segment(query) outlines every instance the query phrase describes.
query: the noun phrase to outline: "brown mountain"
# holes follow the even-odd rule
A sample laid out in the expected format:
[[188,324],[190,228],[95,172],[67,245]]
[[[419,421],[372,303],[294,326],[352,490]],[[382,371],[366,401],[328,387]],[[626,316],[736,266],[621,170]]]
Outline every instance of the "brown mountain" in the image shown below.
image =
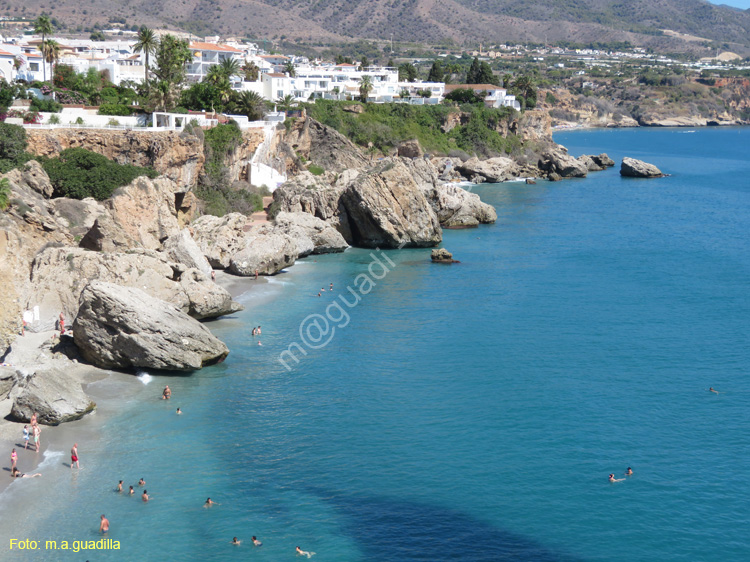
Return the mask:
[[205,34],[239,35],[262,39],[284,38],[308,41],[344,40],[355,38],[433,43],[449,40],[462,45],[468,44],[531,41],[623,41],[665,49],[681,50],[702,45],[700,39],[689,42],[661,33],[666,29],[714,41],[732,50],[746,53],[750,52],[750,12],[711,4],[703,0],[87,0],[83,3],[75,0],[8,0],[10,14],[34,16],[45,10],[70,26],[86,26],[121,19],[130,25],[143,23],[155,27],[170,26]]

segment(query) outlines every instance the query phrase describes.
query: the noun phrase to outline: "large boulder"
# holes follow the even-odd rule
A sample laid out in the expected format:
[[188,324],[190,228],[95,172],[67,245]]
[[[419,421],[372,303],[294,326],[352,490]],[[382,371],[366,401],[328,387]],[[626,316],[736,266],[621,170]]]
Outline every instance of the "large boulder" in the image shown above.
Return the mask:
[[375,167],[358,175],[343,192],[341,199],[349,217],[349,224],[355,244],[364,247],[376,247],[391,248],[436,246],[442,239],[442,233],[438,219],[430,204],[410,174],[403,162],[398,159],[385,159]]
[[169,302],[184,312],[201,319],[229,314],[241,309],[240,305],[232,301],[229,293],[211,280],[209,276],[170,262],[162,253],[145,250],[131,250],[126,253],[99,253],[73,247],[47,248],[38,254],[32,263],[30,288],[24,304],[26,309],[39,308],[39,322],[29,326],[29,330],[40,331],[54,329],[56,320],[60,312],[64,313],[70,326],[78,311],[80,295],[84,287],[91,281],[103,281],[123,286],[139,288],[153,297]]
[[418,158],[422,156],[423,152],[419,142],[417,139],[402,141],[397,147],[397,154],[399,157],[412,158]]
[[348,243],[352,240],[347,212],[341,201],[341,195],[348,184],[358,173],[352,170],[347,170],[342,173],[334,186],[326,182],[324,178],[304,172],[286,182],[274,191],[272,209],[274,213],[285,212],[293,213],[302,212],[310,214],[326,222],[338,230]]
[[559,145],[555,146],[546,150],[541,156],[538,163],[539,169],[545,171],[550,175],[554,173],[558,174],[561,178],[586,177],[588,170],[586,164],[567,154],[567,149]]
[[93,198],[87,198],[80,200],[65,198],[60,198],[50,199],[50,207],[55,217],[57,217],[58,221],[65,225],[72,235],[83,237],[90,231],[97,219],[109,216],[105,207]]
[[447,184],[441,180],[438,169],[431,161],[422,158],[413,160],[402,160],[412,178],[423,192],[437,215],[440,225],[445,228],[456,228],[476,226],[480,223],[491,223],[496,221],[497,217],[495,209],[491,206],[482,202],[478,195],[469,192],[456,185]]
[[581,155],[577,160],[584,164],[588,171],[602,171],[604,168],[595,162],[591,156],[587,155]]
[[137,178],[128,185],[117,189],[112,196],[103,203],[108,213],[109,219],[99,218],[81,242],[82,247],[103,251],[111,251],[124,248],[141,248],[155,250],[160,248],[164,240],[180,232],[175,203],[175,192],[179,189],[172,181],[163,177],[152,179],[143,176]]
[[244,248],[245,240],[245,227],[248,221],[247,217],[240,213],[231,213],[221,217],[209,215],[204,215],[200,217],[191,225],[196,243],[213,268],[224,269],[229,267],[232,256]]
[[199,320],[230,314],[245,308],[234,301],[228,291],[211,280],[203,271],[192,268],[181,273],[178,284],[188,300],[188,310],[182,308],[183,312],[187,312],[190,316]]
[[342,235],[328,223],[310,214],[302,212],[280,212],[275,217],[274,224],[295,239],[299,245],[299,241],[305,237],[312,242],[312,253],[317,254],[342,252],[349,247]]
[[627,157],[625,157],[622,162],[620,172],[621,176],[643,178],[652,178],[665,176],[660,169],[654,165],[643,161]]
[[369,160],[355,144],[336,130],[309,118],[297,120],[287,134],[286,141],[297,153],[313,163],[322,167],[327,171],[339,173],[347,169],[359,169],[369,166]]
[[615,163],[606,153],[602,153],[598,155],[590,155],[590,158],[599,166],[603,168],[610,167],[614,167]]
[[455,167],[459,173],[468,178],[476,177],[486,182],[495,183],[511,180],[517,178],[520,172],[520,168],[512,159],[504,157],[491,158],[483,161],[475,157],[471,157],[468,161],[456,163]]
[[242,276],[254,276],[255,274],[270,275],[276,274],[284,268],[294,264],[298,254],[298,246],[290,236],[269,225],[262,225],[251,230],[245,238],[245,247],[231,257],[229,269],[231,273]]
[[437,216],[441,226],[445,228],[462,228],[476,226],[480,223],[493,223],[498,219],[494,207],[481,201],[479,196],[458,186],[448,184],[446,185],[439,185],[429,192],[428,198]]
[[54,367],[38,370],[19,382],[19,387],[14,392],[16,396],[11,409],[11,417],[22,422],[29,422],[34,412],[38,413],[38,421],[43,424],[50,425],[57,425],[64,422],[76,420],[95,409],[96,405],[85,394],[79,381],[60,368]]
[[188,268],[195,268],[210,277],[212,270],[211,266],[198,245],[190,234],[189,229],[183,229],[180,233],[169,237],[163,243],[162,251],[167,255],[170,260],[184,265]]
[[104,368],[118,368],[141,367],[168,370],[194,370],[223,360],[229,352],[225,344],[212,335],[205,326],[168,303],[150,296],[141,290],[98,281],[88,284],[81,294],[79,311],[73,326],[74,340],[84,358],[95,365]]
[[25,184],[30,188],[48,200],[53,195],[54,189],[50,181],[48,176],[39,162],[35,160],[30,160],[25,164],[18,168],[11,170],[7,175],[8,179],[14,183]]

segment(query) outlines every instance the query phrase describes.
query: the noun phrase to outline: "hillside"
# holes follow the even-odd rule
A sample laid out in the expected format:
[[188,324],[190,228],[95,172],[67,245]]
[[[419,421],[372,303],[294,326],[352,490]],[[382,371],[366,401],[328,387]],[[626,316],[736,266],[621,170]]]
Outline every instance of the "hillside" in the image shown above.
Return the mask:
[[400,41],[470,45],[523,41],[552,42],[629,41],[634,44],[675,51],[705,48],[707,41],[687,41],[664,35],[662,29],[668,29],[713,41],[742,54],[750,54],[750,12],[710,4],[703,0],[133,0],[123,2],[108,0],[92,0],[84,5],[72,0],[60,0],[54,4],[41,0],[8,0],[5,4],[8,13],[33,17],[45,10],[62,22],[74,28],[119,21],[132,25],[146,24],[155,27],[167,26],[189,30],[199,34],[241,35],[260,40],[291,40],[318,43],[362,38]]

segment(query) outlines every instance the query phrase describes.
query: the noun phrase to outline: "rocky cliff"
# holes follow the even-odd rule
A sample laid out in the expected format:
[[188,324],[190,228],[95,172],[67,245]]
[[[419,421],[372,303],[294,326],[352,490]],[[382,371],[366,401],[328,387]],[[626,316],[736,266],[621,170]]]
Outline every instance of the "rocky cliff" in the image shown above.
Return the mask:
[[203,167],[205,160],[202,141],[195,136],[182,134],[176,131],[153,131],[82,129],[59,129],[27,129],[28,151],[33,154],[54,157],[67,148],[81,147],[103,155],[121,164],[130,164],[152,168],[174,182],[184,190],[194,186]]

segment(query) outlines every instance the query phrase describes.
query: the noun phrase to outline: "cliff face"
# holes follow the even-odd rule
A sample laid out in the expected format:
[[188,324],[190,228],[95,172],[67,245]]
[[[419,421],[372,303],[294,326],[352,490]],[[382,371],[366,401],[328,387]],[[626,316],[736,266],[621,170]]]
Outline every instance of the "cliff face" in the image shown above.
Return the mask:
[[103,155],[121,164],[129,164],[151,167],[171,180],[186,191],[194,187],[205,162],[204,150],[201,140],[194,136],[181,134],[175,131],[133,131],[74,129],[28,129],[27,133],[28,143],[28,151],[34,154],[52,157],[56,156],[64,149],[76,147],[84,148]]

